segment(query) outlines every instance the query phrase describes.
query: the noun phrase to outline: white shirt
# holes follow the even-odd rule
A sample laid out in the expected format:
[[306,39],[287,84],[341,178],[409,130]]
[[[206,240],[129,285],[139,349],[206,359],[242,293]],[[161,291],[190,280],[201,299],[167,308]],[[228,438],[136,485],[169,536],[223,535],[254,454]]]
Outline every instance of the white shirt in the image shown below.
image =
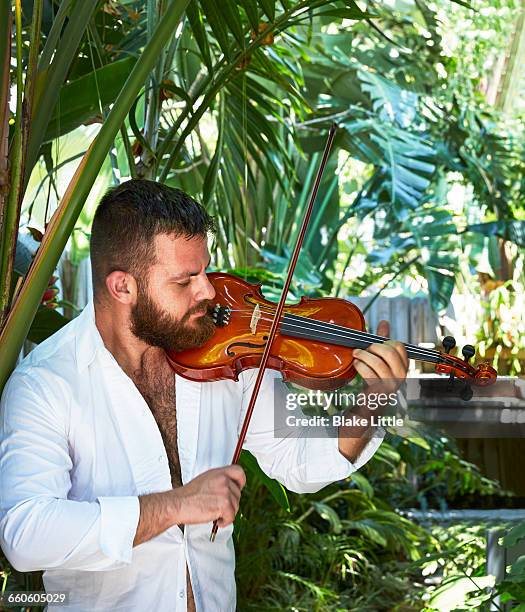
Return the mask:
[[[0,448],[0,545],[11,564],[19,571],[44,570],[45,590],[69,592],[69,604],[56,610],[109,611],[186,611],[186,565],[189,570],[198,612],[225,612],[235,610],[236,597],[232,527],[219,529],[215,543],[208,541],[212,523],[186,526],[184,532],[176,525],[145,543],[132,547],[139,517],[139,495],[172,489],[166,451],[155,419],[139,391],[106,348],[96,326],[92,301],[78,317],[33,350],[11,375],[1,399]],[[230,463],[255,376],[255,369],[242,373],[238,381],[192,382],[176,375],[176,407],[178,446],[183,485],[206,470]],[[345,478],[369,459],[382,441],[373,437],[354,465],[347,461],[338,450],[338,438],[275,437],[273,429],[273,401],[283,401],[287,389],[277,373],[270,371],[265,375],[244,447],[254,454],[264,472],[295,492],[315,492],[330,482]]]

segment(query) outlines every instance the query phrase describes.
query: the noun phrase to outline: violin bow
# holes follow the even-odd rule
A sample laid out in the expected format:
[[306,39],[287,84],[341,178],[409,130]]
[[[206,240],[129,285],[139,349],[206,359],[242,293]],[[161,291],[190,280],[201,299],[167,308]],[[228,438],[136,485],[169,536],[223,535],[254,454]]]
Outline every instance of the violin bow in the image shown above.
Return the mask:
[[[273,342],[276,335],[295,268],[304,239],[324,170],[330,153],[337,129],[337,125],[333,124],[330,129],[328,137],[313,188],[289,265],[283,291],[277,306],[268,337],[260,362],[258,372],[248,407],[239,436],[231,464],[238,463],[263,378],[265,373]],[[214,541],[219,526],[215,519],[209,540]]]

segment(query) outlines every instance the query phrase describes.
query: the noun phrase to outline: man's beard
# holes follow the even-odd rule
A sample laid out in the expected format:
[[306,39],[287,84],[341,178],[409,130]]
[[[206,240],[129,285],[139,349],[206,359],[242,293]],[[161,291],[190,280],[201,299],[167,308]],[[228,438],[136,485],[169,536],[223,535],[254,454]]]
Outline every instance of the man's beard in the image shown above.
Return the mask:
[[215,330],[215,326],[211,317],[207,312],[202,316],[193,320],[191,326],[188,322],[192,314],[208,310],[213,303],[209,300],[204,300],[187,312],[179,321],[160,307],[152,300],[145,287],[139,281],[137,302],[131,312],[131,330],[134,335],[148,344],[168,350],[180,351],[201,346],[212,336]]

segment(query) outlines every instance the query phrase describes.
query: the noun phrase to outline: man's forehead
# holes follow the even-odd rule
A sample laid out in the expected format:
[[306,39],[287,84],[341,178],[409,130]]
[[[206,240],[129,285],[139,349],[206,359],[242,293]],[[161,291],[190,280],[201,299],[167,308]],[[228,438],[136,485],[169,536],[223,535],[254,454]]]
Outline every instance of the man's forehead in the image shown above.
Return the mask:
[[202,263],[207,264],[209,254],[206,237],[197,236],[188,239],[187,237],[164,234],[157,234],[154,241],[156,258],[157,264],[184,269],[191,267],[200,266]]

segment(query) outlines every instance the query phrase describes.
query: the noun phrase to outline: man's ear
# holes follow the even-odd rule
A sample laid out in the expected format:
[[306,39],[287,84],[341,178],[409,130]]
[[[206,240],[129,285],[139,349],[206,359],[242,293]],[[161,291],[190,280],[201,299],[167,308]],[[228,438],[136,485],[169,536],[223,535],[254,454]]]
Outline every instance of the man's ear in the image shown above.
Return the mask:
[[121,271],[114,271],[107,276],[105,281],[107,290],[112,299],[113,298],[123,304],[135,304],[137,296],[137,284],[135,279],[131,274]]

